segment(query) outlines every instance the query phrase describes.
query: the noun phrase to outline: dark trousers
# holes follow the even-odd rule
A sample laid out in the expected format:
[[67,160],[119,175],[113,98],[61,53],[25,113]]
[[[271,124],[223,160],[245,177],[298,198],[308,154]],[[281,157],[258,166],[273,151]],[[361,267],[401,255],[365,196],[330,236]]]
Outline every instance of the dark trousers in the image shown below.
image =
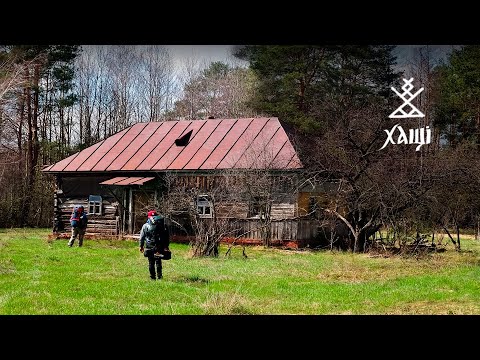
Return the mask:
[[72,234],[68,243],[68,246],[72,247],[77,236],[78,234],[78,245],[80,248],[83,244],[83,240],[86,232],[86,228],[74,227],[72,229]]
[[[162,278],[162,263],[160,258],[156,258],[154,257],[154,253],[155,252],[151,251],[148,256],[150,277],[153,279],[158,278]],[[155,267],[156,269],[156,274],[155,271]]]

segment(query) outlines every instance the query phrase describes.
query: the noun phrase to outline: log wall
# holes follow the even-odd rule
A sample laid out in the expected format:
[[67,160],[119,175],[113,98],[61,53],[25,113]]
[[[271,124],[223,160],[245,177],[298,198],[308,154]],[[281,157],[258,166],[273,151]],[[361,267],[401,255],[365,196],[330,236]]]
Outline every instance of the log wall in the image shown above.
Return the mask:
[[[102,204],[102,215],[87,214],[88,218],[87,230],[86,234],[93,235],[116,235],[119,233],[120,223],[119,213],[117,204],[108,199],[103,199]],[[82,198],[73,198],[63,199],[59,198],[57,207],[58,207],[59,216],[58,217],[63,226],[63,230],[59,230],[58,232],[64,232],[71,233],[70,219],[73,208],[77,205],[83,205],[85,210],[88,211],[88,199]]]

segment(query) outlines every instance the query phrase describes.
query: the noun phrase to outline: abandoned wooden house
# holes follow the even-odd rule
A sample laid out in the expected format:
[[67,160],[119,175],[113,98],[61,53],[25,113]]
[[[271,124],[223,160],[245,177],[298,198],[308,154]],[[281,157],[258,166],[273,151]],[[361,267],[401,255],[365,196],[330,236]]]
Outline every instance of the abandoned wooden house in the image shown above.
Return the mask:
[[[55,214],[54,232],[67,234],[70,230],[69,218],[74,205],[83,204],[89,215],[87,235],[113,235],[118,236],[138,234],[146,218],[146,212],[154,207],[161,210],[168,192],[181,190],[190,197],[199,218],[204,219],[215,217],[234,220],[239,228],[236,234],[244,234],[243,239],[258,241],[260,234],[253,230],[256,222],[264,220],[266,211],[272,227],[271,234],[273,240],[303,245],[315,236],[315,226],[310,226],[308,220],[301,223],[299,217],[311,211],[313,197],[310,189],[300,187],[302,164],[286,132],[277,118],[247,118],[243,119],[218,119],[138,123],[60,161],[44,168],[43,172],[55,176],[54,210]],[[221,179],[238,179],[230,182],[233,195],[237,194],[237,201],[232,201],[232,197],[216,196],[216,205],[212,195]],[[268,186],[262,182],[261,178],[266,172],[276,185],[267,204],[262,207],[260,196],[251,190],[256,187],[263,194]],[[245,183],[243,190],[234,189],[239,177],[250,176],[251,184]],[[172,229],[172,242],[181,238],[181,232]],[[240,196],[241,191],[252,193],[250,197]],[[293,181],[295,185],[286,190],[286,184]],[[284,189],[281,197],[275,192],[280,188]]]

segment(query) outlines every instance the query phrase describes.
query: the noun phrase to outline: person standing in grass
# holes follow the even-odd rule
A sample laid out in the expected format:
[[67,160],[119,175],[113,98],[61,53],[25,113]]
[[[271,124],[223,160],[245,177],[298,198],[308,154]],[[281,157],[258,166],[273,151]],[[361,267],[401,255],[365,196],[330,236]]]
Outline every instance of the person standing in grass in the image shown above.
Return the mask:
[[87,226],[88,220],[87,215],[84,210],[84,207],[82,205],[74,207],[70,220],[71,225],[72,229],[72,234],[68,244],[69,247],[72,247],[77,236],[78,236],[78,245],[80,248],[83,244],[83,241]]
[[167,259],[170,253],[169,248],[169,233],[165,223],[165,218],[161,216],[154,210],[149,210],[146,223],[142,227],[139,240],[140,250],[144,255],[147,259],[148,257],[150,278],[154,280],[163,278],[162,269],[162,258]]

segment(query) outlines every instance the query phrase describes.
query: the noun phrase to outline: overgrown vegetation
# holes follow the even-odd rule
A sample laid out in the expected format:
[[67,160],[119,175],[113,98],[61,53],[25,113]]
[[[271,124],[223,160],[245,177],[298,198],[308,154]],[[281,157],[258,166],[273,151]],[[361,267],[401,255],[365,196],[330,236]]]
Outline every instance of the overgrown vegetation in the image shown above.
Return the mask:
[[[475,45],[460,47],[452,52],[445,63],[439,63],[432,55],[428,46],[419,48],[403,72],[394,71],[396,62],[390,46],[367,45],[347,46],[252,46],[239,46],[236,55],[248,61],[260,82],[258,94],[251,103],[255,109],[277,116],[292,126],[295,140],[308,177],[315,182],[327,183],[334,180],[338,183],[330,204],[321,207],[330,223],[330,232],[337,237],[342,248],[356,251],[366,251],[367,234],[378,227],[397,229],[410,235],[419,232],[435,232],[439,229],[454,228],[455,232],[450,236],[460,250],[461,244],[458,234],[461,229],[478,227],[480,216],[480,204],[476,195],[480,182],[479,163],[480,115],[478,109],[479,91],[480,48]],[[412,101],[423,113],[423,117],[404,119],[390,118],[389,114],[401,103],[390,88],[400,88],[402,77],[415,79],[415,88],[425,90]],[[432,131],[431,144],[421,146],[401,144],[400,134],[393,135],[394,141],[385,148],[386,133],[400,125],[407,131]]]
[[[248,259],[243,258],[241,248],[234,248],[230,257],[204,258],[192,257],[189,245],[171,244],[173,258],[164,262],[164,280],[154,282],[149,279],[147,265],[134,241],[86,240],[83,247],[68,248],[65,240],[47,240],[48,230],[10,229],[0,231],[0,314],[279,314],[480,314],[480,243],[469,236],[462,236],[463,251],[454,251],[450,243],[445,253],[428,253],[420,261],[414,256],[394,256],[387,258],[365,254],[355,254],[333,251],[292,251],[260,247],[247,247]],[[221,244],[221,253],[226,251]]]
[[[132,46],[22,45],[0,46],[0,219],[0,226],[49,226],[52,221],[52,180],[41,175],[40,169],[138,122],[216,117],[233,118],[257,116],[277,116],[286,125],[305,167],[305,177],[313,183],[336,181],[338,185],[329,204],[316,204],[324,213],[323,221],[329,221],[331,240],[338,238],[342,248],[359,252],[367,250],[368,234],[379,227],[395,229],[397,233],[432,233],[454,229],[449,238],[461,249],[460,229],[480,229],[480,203],[477,195],[480,184],[480,84],[480,49],[479,45],[457,46],[443,63],[434,58],[428,46],[417,48],[415,55],[399,70],[393,46],[377,45],[310,46],[242,46],[237,48],[236,56],[248,62],[248,68],[216,62],[202,66],[193,61],[185,63],[182,73],[175,74],[169,52],[162,46]],[[415,89],[425,89],[412,103],[424,113],[426,117],[402,120],[401,124],[406,129],[431,127],[432,142],[415,151],[415,145],[389,145],[379,152],[386,139],[385,132],[398,122],[388,116],[401,102],[391,90],[392,86],[400,89],[402,77],[415,79]],[[260,203],[265,222],[269,221],[268,196],[262,195]],[[207,252],[212,253],[221,232],[214,228],[213,246],[207,246]]]

